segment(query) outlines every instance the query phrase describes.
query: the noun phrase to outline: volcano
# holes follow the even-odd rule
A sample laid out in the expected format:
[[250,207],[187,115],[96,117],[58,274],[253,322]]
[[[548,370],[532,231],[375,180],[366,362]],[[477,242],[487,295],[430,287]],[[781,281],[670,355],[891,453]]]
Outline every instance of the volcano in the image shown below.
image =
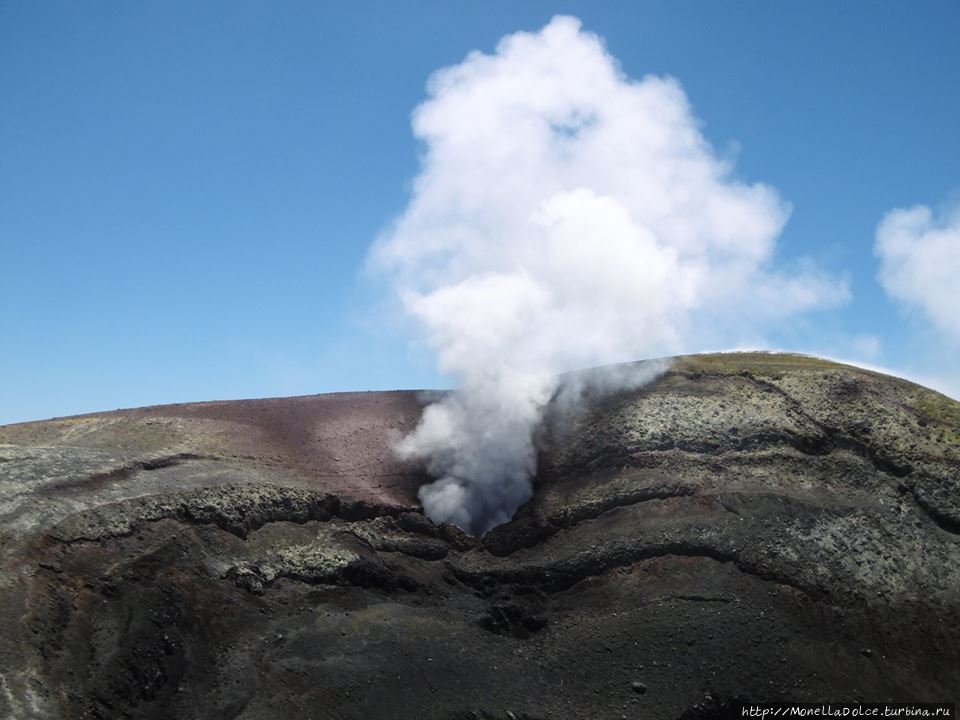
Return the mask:
[[958,701],[960,683],[960,403],[907,381],[806,356],[734,353],[678,357],[656,381],[642,388],[590,400],[575,415],[545,419],[533,496],[510,521],[477,538],[427,519],[417,501],[417,488],[430,480],[421,467],[394,459],[391,440],[414,427],[429,397],[417,392],[377,392],[173,405],[0,426],[0,718],[293,720],[403,718],[715,718],[740,701]]

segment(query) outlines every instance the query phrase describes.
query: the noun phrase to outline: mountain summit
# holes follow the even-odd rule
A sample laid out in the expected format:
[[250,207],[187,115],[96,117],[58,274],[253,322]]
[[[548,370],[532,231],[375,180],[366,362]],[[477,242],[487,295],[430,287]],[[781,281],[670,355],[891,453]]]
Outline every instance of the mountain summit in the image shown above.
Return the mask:
[[743,353],[680,357],[644,388],[589,400],[575,413],[550,412],[539,435],[539,460],[533,496],[511,520],[477,539],[426,518],[417,501],[417,489],[430,480],[419,465],[394,459],[391,442],[414,427],[428,398],[415,392],[361,393],[163,406],[0,426],[0,718],[261,719],[715,717],[734,701],[955,701],[960,680],[960,403],[903,380],[806,356]]

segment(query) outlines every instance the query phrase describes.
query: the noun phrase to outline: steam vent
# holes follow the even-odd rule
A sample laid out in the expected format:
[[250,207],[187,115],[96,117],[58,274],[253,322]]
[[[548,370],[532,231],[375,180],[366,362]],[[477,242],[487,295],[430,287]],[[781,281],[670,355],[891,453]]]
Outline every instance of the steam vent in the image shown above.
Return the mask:
[[546,423],[534,497],[509,521],[479,540],[425,518],[416,500],[424,471],[391,458],[390,438],[415,426],[424,400],[415,392],[359,393],[248,401],[199,403],[120,411],[0,427],[0,718],[204,719],[710,718],[737,700],[960,701],[960,404],[907,381],[807,357],[756,353],[681,357],[657,380],[644,388],[593,402],[575,417]]

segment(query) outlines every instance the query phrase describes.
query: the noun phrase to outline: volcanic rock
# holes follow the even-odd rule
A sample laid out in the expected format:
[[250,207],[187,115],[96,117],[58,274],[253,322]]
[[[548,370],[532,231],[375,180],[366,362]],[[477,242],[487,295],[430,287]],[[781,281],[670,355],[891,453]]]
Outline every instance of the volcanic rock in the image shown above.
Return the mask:
[[428,521],[416,501],[424,472],[391,456],[389,439],[414,427],[426,399],[414,392],[336,394],[296,398],[188,404],[112,412],[0,427],[0,718],[276,719],[471,718],[715,717],[738,701],[958,701],[960,679],[960,403],[903,380],[808,357],[760,354],[679,357],[658,380],[640,389],[591,400],[575,415],[550,414],[544,424],[534,495],[512,520],[479,539]]

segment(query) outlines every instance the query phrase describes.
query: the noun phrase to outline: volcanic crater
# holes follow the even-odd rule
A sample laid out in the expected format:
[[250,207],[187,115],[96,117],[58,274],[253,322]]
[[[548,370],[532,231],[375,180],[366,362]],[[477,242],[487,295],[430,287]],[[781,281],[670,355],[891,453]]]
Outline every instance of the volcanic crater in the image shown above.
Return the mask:
[[394,458],[390,439],[414,427],[427,400],[417,392],[373,392],[149,407],[0,427],[0,716],[14,718],[145,719],[716,718],[738,701],[958,701],[960,671],[960,404],[907,381],[810,357],[756,352],[677,357],[657,380],[639,389],[592,400],[573,417],[546,417],[533,496],[510,521],[478,539],[424,517],[416,491],[427,479],[421,467]]

